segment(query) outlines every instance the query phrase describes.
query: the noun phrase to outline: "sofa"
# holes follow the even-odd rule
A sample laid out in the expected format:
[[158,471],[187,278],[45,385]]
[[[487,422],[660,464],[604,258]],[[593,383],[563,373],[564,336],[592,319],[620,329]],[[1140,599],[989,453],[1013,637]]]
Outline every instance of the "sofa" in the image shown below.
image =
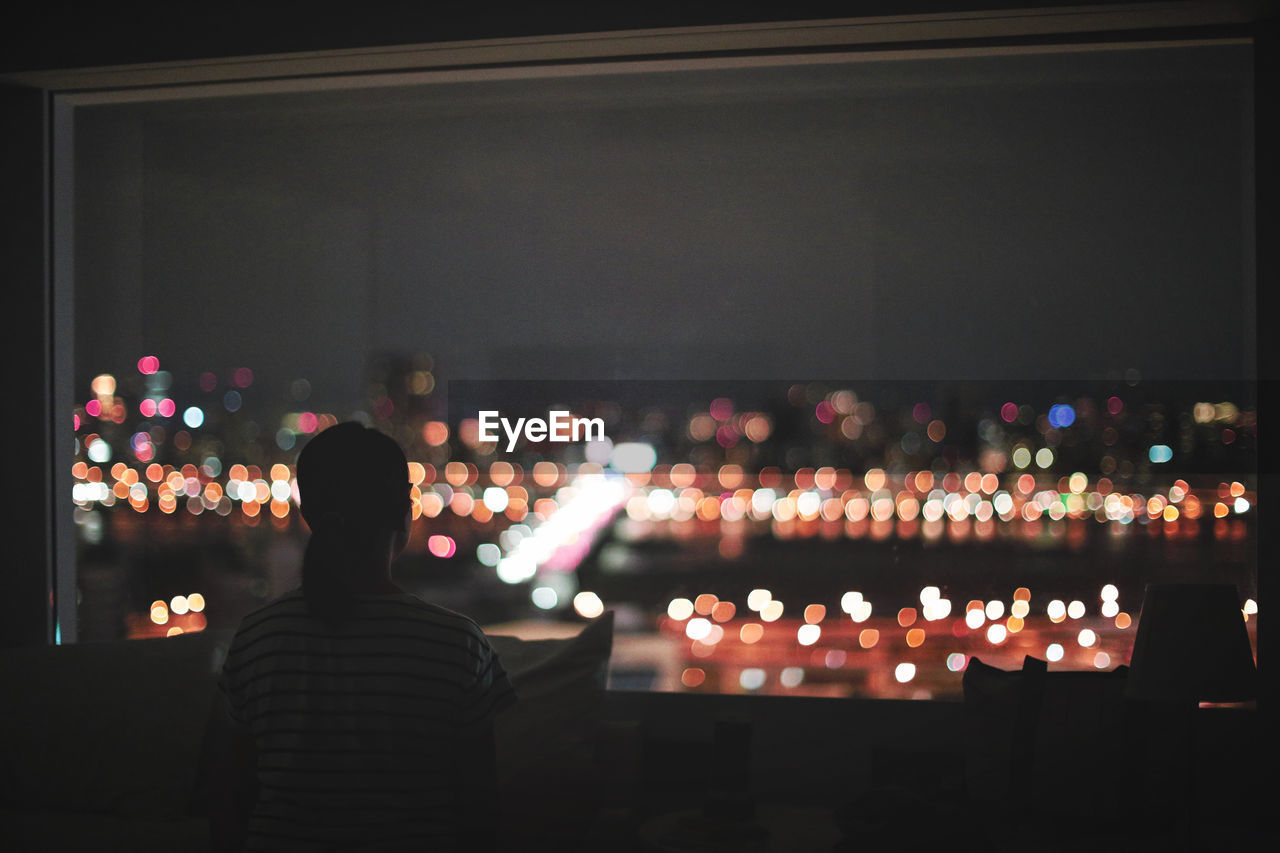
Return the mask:
[[[1078,849],[1081,843],[1124,843],[1127,849],[1165,849],[1179,838],[1178,814],[1183,813],[1176,732],[1144,736],[1143,727],[1159,719],[1124,708],[1118,689],[1124,673],[1050,673],[1029,705],[1024,672],[1005,673],[971,661],[964,703],[640,692],[604,689],[614,626],[608,613],[571,638],[534,640],[492,636],[522,700],[499,718],[497,729],[503,844],[508,849],[646,850],[646,828],[665,813],[706,807],[728,791],[750,810],[787,809],[836,826],[827,850],[932,849],[963,834],[975,842],[999,845],[1014,835],[1037,839],[1030,849]],[[210,849],[206,817],[205,732],[215,679],[229,636],[205,633],[161,639],[0,651],[0,755],[0,850],[116,851]],[[1197,767],[1216,781],[1196,787],[1201,833],[1226,833],[1241,843],[1261,837],[1257,789],[1246,772],[1257,723],[1253,710],[1202,711],[1196,715]],[[789,848],[776,836],[773,849]]]

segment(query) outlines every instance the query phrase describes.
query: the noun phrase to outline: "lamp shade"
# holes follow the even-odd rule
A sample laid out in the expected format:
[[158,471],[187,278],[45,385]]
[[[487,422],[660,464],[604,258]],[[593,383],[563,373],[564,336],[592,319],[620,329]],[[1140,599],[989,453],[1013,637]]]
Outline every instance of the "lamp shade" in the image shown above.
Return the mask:
[[1149,584],[1145,591],[1125,691],[1128,698],[1154,700],[1236,702],[1256,699],[1256,668],[1236,589],[1231,584]]

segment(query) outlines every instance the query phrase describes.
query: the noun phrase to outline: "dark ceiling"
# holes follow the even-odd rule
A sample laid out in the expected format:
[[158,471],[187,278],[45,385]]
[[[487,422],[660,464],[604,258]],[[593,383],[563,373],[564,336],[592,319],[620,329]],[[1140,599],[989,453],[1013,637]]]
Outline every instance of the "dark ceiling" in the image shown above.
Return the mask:
[[0,41],[0,73],[65,68],[469,40],[636,29],[923,14],[961,14],[980,10],[1140,4],[1092,0],[1088,4],[1055,0],[877,0],[856,3],[807,0],[785,3],[742,0],[733,3],[656,0],[644,3],[520,2],[422,2],[418,0],[379,0],[358,4],[328,0],[308,3],[244,2],[185,4],[143,2],[90,5],[57,0],[30,5],[23,11],[12,5]]

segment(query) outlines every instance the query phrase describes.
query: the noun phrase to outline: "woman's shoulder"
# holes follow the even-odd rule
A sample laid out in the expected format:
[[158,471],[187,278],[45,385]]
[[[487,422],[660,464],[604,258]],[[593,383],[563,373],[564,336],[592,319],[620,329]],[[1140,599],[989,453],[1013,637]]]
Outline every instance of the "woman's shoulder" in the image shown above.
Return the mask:
[[[344,626],[335,636],[342,636],[353,632],[365,638],[386,634],[403,638],[418,636],[438,644],[445,643],[468,649],[472,655],[482,653],[489,644],[484,632],[474,620],[467,616],[436,604],[430,603],[410,592],[357,594]],[[330,630],[314,623],[301,588],[286,593],[249,613],[241,622],[233,645],[248,643],[264,634],[285,632],[328,635]]]
[[485,636],[478,624],[468,616],[427,601],[411,593],[360,596],[361,605],[377,611],[415,621],[426,625],[454,630],[484,640]]
[[241,621],[238,631],[243,632],[250,629],[259,624],[277,617],[301,617],[306,615],[307,611],[305,601],[302,594],[302,590],[298,588],[285,593],[269,601],[246,614]]

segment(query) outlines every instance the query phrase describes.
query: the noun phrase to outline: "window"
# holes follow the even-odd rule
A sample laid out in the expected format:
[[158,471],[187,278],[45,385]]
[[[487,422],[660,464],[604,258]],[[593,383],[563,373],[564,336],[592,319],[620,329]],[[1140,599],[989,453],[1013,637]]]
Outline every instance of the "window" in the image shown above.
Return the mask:
[[[292,504],[290,463],[301,441],[333,419],[360,417],[394,434],[411,454],[420,518],[400,578],[427,596],[491,622],[620,611],[615,677],[620,685],[655,688],[902,697],[953,696],[968,655],[1013,662],[1027,652],[1072,666],[1113,667],[1126,659],[1145,581],[1219,578],[1237,583],[1245,610],[1256,607],[1256,436],[1250,49],[1245,43],[1180,46],[786,55],[411,73],[64,96],[59,129],[72,144],[57,190],[73,212],[55,223],[72,247],[60,271],[75,291],[64,401],[78,419],[64,534],[78,543],[61,591],[79,590],[75,635],[82,640],[233,626],[248,608],[295,585],[303,530]],[[609,443],[482,442],[478,404],[527,417],[564,409],[603,420]]]

